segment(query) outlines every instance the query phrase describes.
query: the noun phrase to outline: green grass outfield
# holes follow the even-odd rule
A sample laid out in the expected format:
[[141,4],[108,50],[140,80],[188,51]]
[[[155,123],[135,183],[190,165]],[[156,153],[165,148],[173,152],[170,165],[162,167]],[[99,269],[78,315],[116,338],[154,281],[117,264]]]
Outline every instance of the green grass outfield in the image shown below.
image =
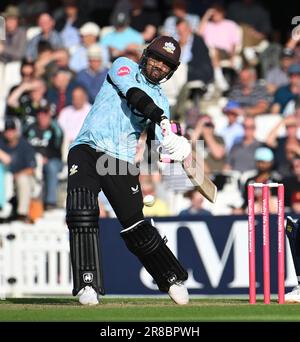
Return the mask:
[[30,321],[41,322],[50,321],[54,322],[91,321],[105,322],[124,321],[129,321],[168,322],[175,321],[179,322],[232,321],[300,321],[300,304],[292,304],[278,305],[275,300],[269,305],[264,305],[262,301],[258,301],[257,305],[249,305],[247,299],[191,299],[189,304],[185,306],[179,306],[172,303],[169,299],[159,298],[104,298],[99,306],[88,307],[84,307],[80,305],[76,299],[54,298],[12,298],[14,299],[0,300],[0,321],[4,322],[13,321]]

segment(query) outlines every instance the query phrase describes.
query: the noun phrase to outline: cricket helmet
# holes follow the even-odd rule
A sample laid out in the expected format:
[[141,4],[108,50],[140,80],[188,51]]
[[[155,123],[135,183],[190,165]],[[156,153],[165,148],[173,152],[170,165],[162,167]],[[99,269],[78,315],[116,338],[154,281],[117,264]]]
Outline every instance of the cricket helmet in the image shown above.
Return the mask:
[[165,77],[166,81],[170,78],[176,70],[180,64],[180,59],[181,49],[179,44],[174,38],[167,36],[159,36],[152,41],[144,50],[140,61],[140,65],[145,75],[145,68],[146,70],[147,63],[149,56],[157,57],[161,60],[163,60],[166,64],[170,66],[171,70]]

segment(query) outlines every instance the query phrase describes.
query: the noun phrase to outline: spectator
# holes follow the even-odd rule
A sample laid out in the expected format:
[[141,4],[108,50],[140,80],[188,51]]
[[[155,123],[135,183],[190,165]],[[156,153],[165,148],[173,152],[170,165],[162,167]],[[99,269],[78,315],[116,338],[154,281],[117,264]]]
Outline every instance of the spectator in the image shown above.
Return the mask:
[[36,115],[39,109],[44,106],[47,102],[44,96],[46,92],[46,87],[45,82],[41,79],[35,78],[34,80],[28,81],[23,82],[17,87],[12,91],[8,98],[7,103],[10,108],[9,115],[19,118],[21,122],[23,131],[32,123],[36,121]]
[[178,40],[178,33],[176,27],[177,20],[179,19],[187,21],[189,26],[194,33],[197,29],[199,24],[199,16],[197,15],[188,13],[187,8],[187,4],[185,0],[174,0],[172,3],[172,15],[166,18],[165,22],[164,22],[162,30],[163,34],[171,36],[175,39]]
[[104,47],[109,51],[110,61],[113,62],[117,57],[124,56],[129,52],[125,51],[129,49],[133,52],[135,51],[138,58],[140,55],[140,51],[144,43],[143,36],[137,31],[130,27],[130,18],[128,13],[124,12],[118,12],[113,20],[113,31],[108,33],[100,40],[100,44]]
[[268,95],[266,87],[258,83],[255,69],[248,67],[244,67],[241,71],[239,75],[239,82],[234,85],[228,96],[230,100],[236,101],[240,104],[241,108],[238,112],[241,115],[250,115],[255,116],[261,114],[267,113],[270,105],[271,99],[270,95]]
[[289,101],[294,100],[300,95],[300,64],[293,64],[289,66],[288,70],[289,82],[287,85],[279,87],[274,96],[274,99],[273,104],[271,109],[272,113],[283,113]]
[[[254,158],[256,163],[256,175],[247,179],[244,186],[243,193],[243,201],[244,201],[239,213],[244,213],[247,207],[248,199],[248,184],[255,183],[278,183],[281,179],[278,173],[273,171],[274,155],[271,149],[264,147],[259,147],[255,152]],[[255,206],[254,204],[256,214],[261,213],[262,205],[262,193],[261,188],[256,188],[255,195]],[[277,213],[277,188],[271,188],[270,203],[270,213]]]
[[55,111],[56,115],[54,116],[59,116],[62,109],[67,106],[71,104],[72,100],[72,92],[77,84],[72,78],[72,74],[69,69],[62,68],[58,68],[54,73],[52,77],[52,83],[50,87],[47,92],[47,99],[49,103],[55,105]]
[[266,79],[268,92],[273,95],[275,92],[279,87],[287,85],[289,83],[288,70],[288,69],[293,62],[294,58],[294,54],[293,50],[285,48],[281,51],[280,65],[274,67],[267,72]]
[[232,148],[229,153],[227,163],[228,163],[226,167],[228,169],[236,170],[241,172],[245,172],[249,170],[255,170],[255,160],[254,155],[256,150],[261,144],[255,138],[255,130],[256,128],[255,123],[255,119],[249,116],[244,118],[243,124],[244,132],[243,140],[239,143],[234,144]]
[[[181,49],[181,57],[180,59],[181,63],[174,76],[171,81],[162,84],[162,88],[168,97],[171,106],[175,106],[174,111],[178,115],[183,115],[179,112],[185,111],[181,109],[187,101],[186,96],[190,94],[188,81],[201,81],[205,86],[213,81],[214,74],[211,60],[210,58],[208,49],[201,37],[193,33],[187,21],[182,19],[178,19],[176,27],[179,38],[178,39]],[[200,59],[202,63],[198,63]]]
[[33,174],[36,163],[33,149],[26,140],[21,137],[21,133],[17,126],[15,119],[8,118],[5,122],[5,126],[3,136],[0,137],[0,160],[9,170],[13,174],[16,193],[17,203],[16,214],[12,214],[12,219],[20,220],[24,222],[30,222],[28,215],[30,204],[33,185]]
[[254,0],[244,0],[242,1],[236,1],[231,3],[228,8],[227,14],[229,19],[233,20],[242,26],[243,34],[243,46],[248,47],[256,46],[269,36],[272,30],[271,24],[270,17],[269,13],[258,3]]
[[76,77],[76,81],[86,89],[88,93],[89,97],[89,103],[93,103],[106,77],[108,70],[106,67],[103,67],[102,56],[102,52],[100,46],[96,44],[89,47],[88,52],[88,58],[89,64],[88,68],[83,70],[78,73]]
[[34,66],[35,66],[33,62],[30,62],[25,59],[23,59],[21,63],[20,73],[21,75],[21,80],[20,84],[14,86],[10,89],[9,94],[9,96],[12,92],[13,91],[23,83],[27,82],[31,82],[34,78]]
[[182,210],[179,214],[179,216],[183,216],[200,215],[211,215],[211,212],[203,208],[203,203],[204,199],[202,195],[200,194],[198,190],[194,189],[187,191],[184,196],[190,200],[191,204],[189,208]]
[[78,29],[84,22],[84,18],[81,12],[79,16],[79,10],[78,5],[76,0],[63,0],[63,14],[56,22],[56,30],[59,32],[63,42],[64,47],[71,49],[80,43],[80,37]]
[[[266,140],[266,144],[275,151],[275,166],[277,171],[283,176],[289,176],[291,172],[291,162],[296,156],[300,156],[300,141],[297,137],[297,130],[299,127],[296,120],[295,116],[288,116],[280,121],[271,131],[268,136]],[[284,125],[286,132],[286,136],[278,137],[280,130]]]
[[233,59],[236,53],[238,47],[241,46],[241,30],[236,23],[232,21],[225,18],[225,11],[224,7],[220,4],[216,4],[209,8],[204,15],[201,20],[199,25],[198,32],[203,37],[206,44],[210,49],[217,49],[221,55],[221,59],[226,59],[230,60],[233,68]]
[[25,131],[24,136],[28,141],[30,145],[34,148],[35,152],[42,156],[42,165],[45,182],[44,205],[46,210],[49,209],[55,208],[57,204],[58,174],[62,170],[61,153],[61,149],[63,134],[61,129],[56,122],[52,120],[50,106],[45,107],[40,109],[37,115],[37,122],[29,126],[27,130]]
[[204,139],[204,145],[205,167],[205,171],[209,173],[222,172],[225,165],[225,147],[223,138],[215,134],[214,129],[214,125],[211,118],[207,115],[202,115],[198,121],[194,130],[191,136],[191,140],[194,147],[197,147]]
[[30,27],[35,25],[37,21],[40,14],[48,11],[48,6],[47,1],[43,0],[24,0],[20,2],[19,3],[18,7],[19,9],[21,18],[22,18],[26,27]]
[[145,6],[145,0],[130,0],[131,10],[131,27],[141,33],[145,42],[148,43],[152,41],[156,37],[158,28],[160,24],[160,13],[149,8]]
[[[92,22],[88,22],[81,26],[79,31],[81,38],[81,43],[72,49],[69,67],[75,72],[78,72],[88,67],[88,59],[87,52],[89,47],[97,43],[98,38],[100,34],[100,29],[98,25]],[[108,53],[103,57],[106,64],[109,60]]]
[[51,78],[55,72],[59,69],[63,69],[71,71],[69,68],[69,63],[70,57],[69,53],[67,49],[61,49],[53,50],[50,46],[48,42],[45,43],[49,46],[44,46],[44,48],[39,50],[38,56],[36,61],[34,65],[35,73],[35,77],[42,77],[50,87],[51,82]]
[[5,11],[5,12],[1,14],[5,20],[5,40],[0,40],[0,82],[1,86],[0,95],[0,99],[6,97],[8,92],[11,87],[17,84],[20,80],[20,62],[23,57],[25,52],[26,42],[26,34],[24,30],[19,27],[19,12],[17,7],[13,6],[8,6]]
[[[179,38],[179,42],[182,50],[181,55],[181,62],[188,65],[188,73],[187,77],[188,81],[200,80],[206,85],[213,81],[213,69],[208,49],[202,37],[192,33],[192,31],[187,21],[185,20],[179,19],[176,26]],[[198,61],[201,60],[201,63]]]
[[239,143],[242,139],[244,135],[244,131],[243,127],[239,121],[238,123],[238,119],[239,115],[238,112],[240,108],[239,104],[237,102],[233,101],[228,101],[227,105],[224,107],[223,112],[226,115],[227,119],[227,125],[220,131],[220,135],[224,140],[227,153],[229,153],[229,152],[234,144]]
[[53,49],[63,48],[63,43],[60,36],[56,30],[54,29],[55,23],[54,19],[47,13],[42,13],[39,17],[38,21],[38,25],[41,29],[41,33],[32,38],[28,43],[27,47],[26,54],[27,59],[31,61],[35,61],[38,55],[38,46],[41,41],[48,41]]
[[87,94],[85,89],[79,86],[78,86],[73,89],[72,96],[72,104],[66,107],[62,110],[58,119],[58,122],[64,133],[64,136],[68,143],[68,144],[72,142],[76,137],[79,132],[84,121],[91,107],[87,100]]
[[40,41],[38,44],[37,53],[37,57],[34,63],[35,75],[35,77],[39,78],[43,78],[47,84],[49,79],[49,75],[51,72],[52,67],[53,69],[53,64],[52,60],[53,56],[53,48],[52,48],[50,43],[46,41]]
[[19,16],[20,16],[18,8],[14,6],[8,6],[5,10],[1,15],[5,19],[6,39],[0,42],[0,62],[7,63],[14,61],[20,61],[24,56],[26,44],[26,33],[23,29],[19,27]]

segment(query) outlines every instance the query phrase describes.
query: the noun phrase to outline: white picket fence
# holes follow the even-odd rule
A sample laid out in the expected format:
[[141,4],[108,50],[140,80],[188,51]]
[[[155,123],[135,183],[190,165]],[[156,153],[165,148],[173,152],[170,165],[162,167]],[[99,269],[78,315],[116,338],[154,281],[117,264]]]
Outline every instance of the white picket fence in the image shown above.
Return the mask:
[[20,223],[2,224],[0,227],[0,298],[11,297],[16,297],[34,295],[70,295],[72,288],[72,281],[69,251],[69,237],[64,217],[65,213],[61,210],[47,214],[33,225]]

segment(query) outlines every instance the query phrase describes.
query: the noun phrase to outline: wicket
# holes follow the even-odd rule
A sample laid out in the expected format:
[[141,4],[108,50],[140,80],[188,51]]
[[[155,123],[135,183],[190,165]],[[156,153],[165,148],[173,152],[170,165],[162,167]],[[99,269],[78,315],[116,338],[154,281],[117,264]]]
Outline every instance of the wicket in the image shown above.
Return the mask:
[[285,250],[284,246],[285,241],[284,226],[284,185],[277,183],[269,183],[265,184],[261,183],[253,183],[248,185],[248,242],[249,264],[249,304],[256,304],[256,258],[255,229],[255,205],[254,196],[255,188],[262,188],[262,208],[263,250],[263,274],[264,296],[264,304],[270,304],[270,245],[269,222],[269,204],[270,188],[277,187],[277,215],[278,237],[277,251],[278,255],[278,304],[284,304],[284,294],[285,290],[284,286],[285,276]]

